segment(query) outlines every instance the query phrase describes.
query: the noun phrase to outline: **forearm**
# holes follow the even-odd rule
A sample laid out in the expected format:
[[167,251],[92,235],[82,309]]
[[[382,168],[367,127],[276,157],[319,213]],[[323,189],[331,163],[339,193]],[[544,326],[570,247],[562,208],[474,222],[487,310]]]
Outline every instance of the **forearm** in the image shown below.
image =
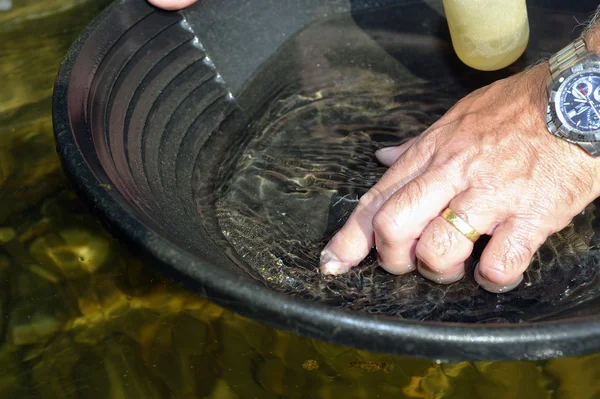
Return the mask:
[[[589,51],[594,51],[600,55],[600,5],[597,10],[586,24],[581,36],[584,40],[586,47]],[[550,77],[550,72],[547,58],[528,69],[531,75],[536,75],[543,80],[547,82]],[[569,43],[562,43],[565,46]]]
[[591,19],[583,33],[583,38],[586,43],[588,50],[593,51],[600,54],[600,6]]

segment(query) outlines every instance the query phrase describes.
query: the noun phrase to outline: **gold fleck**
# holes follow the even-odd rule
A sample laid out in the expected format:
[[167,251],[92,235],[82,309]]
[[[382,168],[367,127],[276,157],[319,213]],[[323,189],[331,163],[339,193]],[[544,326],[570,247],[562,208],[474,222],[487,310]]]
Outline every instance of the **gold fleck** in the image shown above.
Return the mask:
[[308,371],[313,371],[318,369],[319,367],[318,361],[310,359],[304,362],[302,366],[303,368],[304,369]]
[[350,367],[359,369],[363,371],[369,372],[373,372],[382,371],[385,373],[389,373],[393,370],[394,366],[392,363],[385,362],[367,361],[358,361],[356,362],[351,362]]

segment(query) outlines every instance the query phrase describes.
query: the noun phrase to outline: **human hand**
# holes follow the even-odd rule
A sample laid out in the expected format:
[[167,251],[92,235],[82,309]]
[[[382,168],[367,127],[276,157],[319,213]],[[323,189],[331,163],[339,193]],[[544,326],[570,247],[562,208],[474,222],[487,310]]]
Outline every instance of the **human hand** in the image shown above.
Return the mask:
[[454,283],[465,275],[465,263],[473,249],[473,243],[439,215],[449,207],[479,233],[492,236],[475,271],[475,279],[485,289],[492,292],[505,292],[518,285],[535,252],[549,235],[564,228],[576,214],[599,195],[598,161],[579,147],[551,135],[546,128],[545,112],[547,98],[544,85],[550,73],[546,62],[520,74],[496,82],[476,91],[462,99],[437,122],[419,136],[400,146],[378,151],[377,156],[382,163],[391,166],[378,183],[361,198],[354,212],[321,253],[321,270],[327,274],[338,274],[346,272],[361,261],[375,244],[380,265],[393,274],[404,274],[417,268],[423,276],[439,283]]
[[159,8],[167,10],[176,10],[184,8],[196,2],[196,0],[148,0],[151,4]]

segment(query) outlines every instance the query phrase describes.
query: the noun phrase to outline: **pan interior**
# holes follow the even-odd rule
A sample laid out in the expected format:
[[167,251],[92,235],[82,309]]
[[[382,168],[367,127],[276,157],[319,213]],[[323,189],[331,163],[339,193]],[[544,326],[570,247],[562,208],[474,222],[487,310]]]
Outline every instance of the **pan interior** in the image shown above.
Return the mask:
[[[431,10],[431,19],[424,18],[422,31],[407,30],[402,6],[382,10],[335,17],[310,25],[290,38],[254,75],[239,95],[233,96],[234,110],[204,144],[195,163],[192,187],[197,210],[205,229],[219,235],[213,239],[246,274],[271,289],[341,308],[404,319],[482,323],[514,323],[555,319],[599,313],[600,295],[597,206],[590,204],[565,230],[550,237],[537,253],[521,284],[516,290],[500,295],[490,294],[478,287],[471,274],[486,240],[479,242],[466,278],[446,287],[424,280],[418,273],[395,277],[379,268],[373,254],[345,276],[322,276],[317,269],[320,250],[348,217],[361,197],[386,171],[373,156],[376,149],[397,144],[424,131],[460,99],[474,89],[515,72],[569,40],[565,32],[571,32],[572,15],[540,9],[529,10],[532,37],[526,54],[510,68],[493,73],[476,72],[462,65],[453,54],[443,20]],[[549,19],[566,27],[540,34]]]

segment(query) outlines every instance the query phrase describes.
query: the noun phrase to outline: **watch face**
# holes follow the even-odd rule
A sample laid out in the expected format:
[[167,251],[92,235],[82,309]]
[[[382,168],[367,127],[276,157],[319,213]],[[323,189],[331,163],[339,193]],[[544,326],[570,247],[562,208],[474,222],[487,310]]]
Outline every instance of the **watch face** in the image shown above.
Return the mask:
[[561,86],[557,94],[556,108],[557,114],[562,123],[571,130],[584,135],[594,133],[600,129],[600,71],[587,71],[570,76]]

